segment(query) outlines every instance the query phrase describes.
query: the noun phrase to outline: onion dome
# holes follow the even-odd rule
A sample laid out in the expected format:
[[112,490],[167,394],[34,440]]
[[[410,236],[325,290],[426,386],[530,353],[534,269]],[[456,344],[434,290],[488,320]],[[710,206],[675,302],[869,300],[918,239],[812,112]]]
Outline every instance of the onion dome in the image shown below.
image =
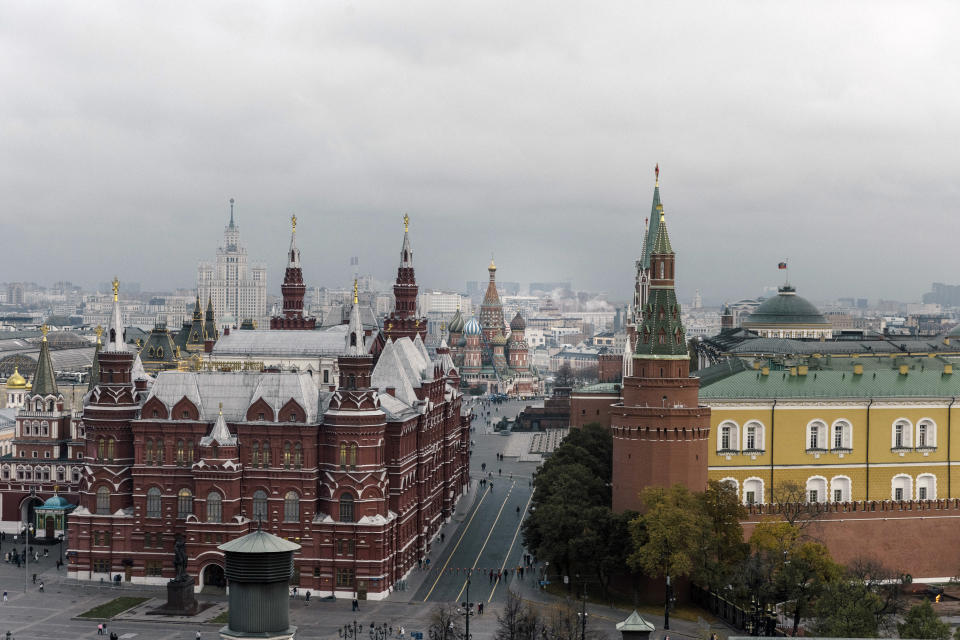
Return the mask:
[[482,331],[479,321],[475,317],[471,317],[469,321],[467,321],[464,327],[464,335],[481,335]]
[[506,344],[507,340],[502,331],[498,330],[494,337],[493,337],[491,341],[494,346],[502,346]]
[[465,323],[459,308],[458,308],[455,314],[448,325],[448,329],[450,333],[463,333]]
[[61,496],[56,494],[49,498],[44,502],[43,507],[53,509],[60,509],[67,508],[71,506],[68,500]]
[[829,321],[813,304],[796,294],[796,290],[791,285],[786,285],[778,289],[778,295],[770,298],[765,301],[747,318],[741,324],[746,328],[757,325],[830,325]]
[[16,366],[14,372],[8,378],[6,382],[6,389],[27,389],[27,381],[18,371]]
[[526,325],[525,320],[519,311],[518,311],[510,323],[511,331],[521,331],[525,330]]

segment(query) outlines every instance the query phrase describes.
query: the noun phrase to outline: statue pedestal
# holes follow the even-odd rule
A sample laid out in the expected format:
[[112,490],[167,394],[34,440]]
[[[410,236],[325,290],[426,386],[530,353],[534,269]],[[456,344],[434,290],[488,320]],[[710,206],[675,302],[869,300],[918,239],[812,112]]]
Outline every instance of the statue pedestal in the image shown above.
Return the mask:
[[171,580],[167,584],[167,605],[163,607],[164,611],[167,615],[194,615],[198,609],[198,605],[194,591],[194,584],[192,578],[184,581]]

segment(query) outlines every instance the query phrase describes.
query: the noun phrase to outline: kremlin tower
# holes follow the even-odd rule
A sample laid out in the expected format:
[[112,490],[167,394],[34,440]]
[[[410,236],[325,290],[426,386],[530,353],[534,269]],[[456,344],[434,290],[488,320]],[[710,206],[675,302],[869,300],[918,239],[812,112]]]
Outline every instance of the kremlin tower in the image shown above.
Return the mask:
[[302,276],[302,270],[300,260],[300,252],[296,245],[296,215],[291,217],[292,228],[289,251],[287,257],[288,262],[285,272],[284,280],[281,288],[283,299],[283,310],[281,316],[271,317],[270,328],[276,330],[315,330],[316,318],[305,318],[303,314],[305,287]]
[[611,407],[610,416],[613,439],[613,510],[641,509],[639,493],[648,486],[668,487],[679,483],[694,491],[703,491],[707,484],[707,457],[710,428],[710,409],[699,404],[699,378],[690,377],[690,362],[680,309],[675,292],[675,255],[671,245],[657,187],[654,198],[656,215],[649,230],[657,230],[654,240],[645,239],[643,269],[638,271],[642,305],[634,309],[636,323],[631,375],[624,378],[621,394],[622,402]]
[[401,251],[401,258],[396,281],[394,285],[395,309],[385,319],[384,324],[385,338],[395,340],[406,336],[412,339],[419,334],[422,341],[427,339],[427,323],[425,318],[419,317],[417,304],[418,288],[415,277],[412,251],[409,238],[409,216],[404,214],[404,236]]

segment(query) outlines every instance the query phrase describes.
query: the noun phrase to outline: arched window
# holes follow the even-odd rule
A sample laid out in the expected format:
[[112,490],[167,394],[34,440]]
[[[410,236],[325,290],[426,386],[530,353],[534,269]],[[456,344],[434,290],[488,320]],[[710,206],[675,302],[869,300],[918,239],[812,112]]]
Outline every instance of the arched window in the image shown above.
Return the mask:
[[183,466],[184,462],[184,444],[183,440],[177,440],[176,447],[176,466]]
[[916,483],[916,500],[934,500],[937,498],[936,483],[936,476],[928,473],[918,475]]
[[107,459],[113,462],[115,453],[115,439],[111,437],[107,441]]
[[187,463],[191,465],[194,461],[194,443],[192,440],[188,440],[186,445]]
[[[826,426],[822,421],[816,420],[809,423],[807,427],[807,451],[820,451],[826,449],[826,444],[827,433]],[[823,499],[823,494],[820,498]]]
[[290,442],[284,442],[283,460],[283,464],[284,468],[289,469],[291,465],[291,446]]
[[80,472],[79,468],[75,467],[73,467],[71,471],[72,482],[77,484],[80,480]]
[[358,448],[356,443],[352,443],[350,446],[350,466],[352,470],[355,470],[357,466],[357,452]]
[[40,423],[41,424],[40,433],[41,436],[48,436],[49,434],[49,425],[48,421],[45,420]]
[[831,498],[833,502],[847,502],[851,500],[851,482],[849,477],[845,476],[836,476],[831,479]]
[[833,430],[831,442],[831,446],[833,450],[847,451],[852,449],[852,429],[850,424],[844,420],[838,420],[833,425]]
[[156,487],[151,487],[147,493],[146,509],[147,513],[146,518],[160,518],[162,514],[161,511],[161,490]]
[[206,519],[207,522],[216,523],[222,522],[222,496],[216,492],[210,492],[207,497],[206,504],[206,508],[207,512]]
[[762,504],[764,501],[764,483],[762,479],[754,477],[746,479],[743,484],[743,504]]
[[145,443],[144,452],[144,459],[146,465],[153,465],[153,439],[146,439]]
[[727,452],[736,452],[738,445],[738,424],[731,422],[725,422],[720,425],[718,433],[718,452],[722,453]]
[[268,521],[268,497],[266,492],[258,489],[253,495],[253,520],[258,521]]
[[828,501],[827,490],[827,482],[825,478],[821,476],[815,476],[807,479],[806,488],[807,501],[811,503],[824,502]]
[[104,438],[100,437],[97,441],[97,456],[98,460],[103,460],[105,453],[105,445]]
[[162,466],[165,462],[165,441],[158,439],[156,443],[156,463]]
[[936,440],[936,425],[932,420],[926,419],[922,419],[917,424],[916,430],[917,434],[916,439],[916,447],[919,449],[935,449],[937,445]]
[[299,497],[297,493],[293,491],[286,492],[284,499],[284,522],[295,522],[299,521]]
[[99,515],[110,515],[110,490],[107,486],[102,486],[97,489],[96,496],[96,513]]
[[346,469],[347,461],[347,452],[348,450],[346,442],[341,442],[340,447],[340,465],[341,469]]
[[910,422],[905,419],[901,419],[894,422],[892,433],[892,449],[908,449],[912,447],[912,426]]
[[354,499],[352,495],[348,493],[345,493],[341,495],[339,502],[339,521],[344,522],[355,522],[354,503]]
[[269,468],[272,462],[270,452],[270,446],[269,441],[264,441],[262,444],[262,463],[264,468]]
[[177,510],[177,519],[184,519],[193,514],[193,494],[188,488],[183,488],[178,491]]
[[294,447],[294,466],[297,468],[301,468],[303,463],[303,456],[302,447],[301,443],[297,442]]
[[744,444],[743,449],[746,451],[764,451],[764,427],[761,423],[754,421],[750,421],[744,428]]
[[910,500],[912,496],[912,479],[910,476],[903,474],[897,474],[892,480],[892,500],[897,501]]
[[251,462],[253,467],[255,468],[259,467],[260,459],[259,442],[253,442],[251,449]]

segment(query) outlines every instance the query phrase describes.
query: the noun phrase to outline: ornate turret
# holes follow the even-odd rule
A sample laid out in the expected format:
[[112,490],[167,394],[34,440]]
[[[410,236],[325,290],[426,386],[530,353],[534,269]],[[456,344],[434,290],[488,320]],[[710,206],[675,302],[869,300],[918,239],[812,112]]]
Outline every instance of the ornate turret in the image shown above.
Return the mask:
[[492,257],[488,268],[489,280],[487,289],[480,310],[480,324],[487,342],[491,342],[498,331],[503,331],[505,325],[501,300],[496,285],[496,266]]
[[213,306],[212,302],[212,298],[208,297],[207,307],[204,316],[203,332],[204,342],[215,342],[219,337],[219,331],[216,325]]
[[400,264],[398,268],[396,281],[394,285],[395,307],[393,311],[385,320],[385,324],[390,326],[389,338],[394,340],[404,337],[414,338],[418,334],[425,340],[427,331],[427,322],[425,318],[419,316],[417,303],[418,287],[416,282],[413,261],[413,254],[409,237],[409,216],[405,214],[403,219],[404,225],[404,235],[400,255]]
[[[650,263],[654,243],[658,233],[660,219],[659,215],[662,207],[659,189],[659,164],[655,168],[655,185],[650,217],[645,219],[643,240],[641,248],[641,255],[636,264],[637,269],[636,278],[636,288],[634,302],[635,313],[639,316],[641,308],[647,303],[649,296]],[[636,323],[641,322],[637,316]]]
[[290,218],[292,226],[290,244],[287,256],[287,265],[283,283],[281,287],[283,299],[283,309],[282,316],[272,317],[270,323],[271,329],[314,330],[316,320],[312,318],[305,318],[303,314],[305,289],[300,260],[300,252],[296,245],[296,229],[297,219],[295,215]]
[[42,328],[42,334],[43,334],[36,372],[33,382],[32,395],[45,397],[59,395],[55,377],[55,373],[49,350],[47,338],[48,327],[45,324]]
[[365,336],[360,317],[357,280],[354,280],[354,295],[345,342],[345,355],[338,359],[341,387],[348,389],[370,389],[370,382],[373,366],[373,357],[368,352],[365,345]]
[[674,254],[670,242],[661,205],[659,209],[658,233],[651,252],[650,273],[650,297],[642,309],[642,322],[638,330],[638,338],[635,350],[636,357],[650,356],[662,359],[687,359],[688,355],[684,329],[680,317],[680,307],[676,299],[674,287]]

